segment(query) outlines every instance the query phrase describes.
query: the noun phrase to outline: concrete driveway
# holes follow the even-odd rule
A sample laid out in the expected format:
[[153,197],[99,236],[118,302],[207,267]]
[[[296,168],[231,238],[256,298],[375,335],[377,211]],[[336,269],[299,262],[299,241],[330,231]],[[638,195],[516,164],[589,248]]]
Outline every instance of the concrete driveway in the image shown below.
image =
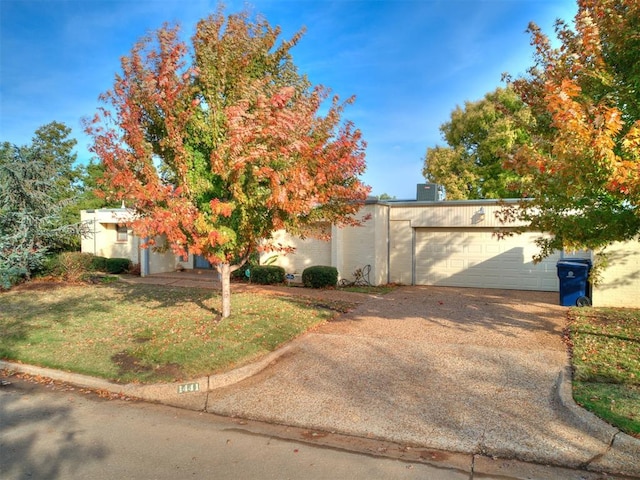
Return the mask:
[[258,374],[236,384],[209,392],[206,408],[209,412],[370,438],[377,438],[407,445],[543,463],[640,475],[640,442],[617,431],[572,404],[566,372],[568,357],[562,338],[566,309],[557,305],[557,293],[425,287],[402,287],[387,295],[369,299],[352,312],[296,340],[284,355]]

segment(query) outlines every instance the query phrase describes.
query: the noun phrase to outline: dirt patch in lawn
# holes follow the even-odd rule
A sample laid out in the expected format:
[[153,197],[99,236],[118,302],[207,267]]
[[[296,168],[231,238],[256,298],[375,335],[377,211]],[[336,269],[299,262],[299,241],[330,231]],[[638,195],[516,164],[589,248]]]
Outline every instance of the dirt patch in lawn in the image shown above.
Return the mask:
[[128,374],[148,374],[153,377],[178,379],[182,377],[182,370],[181,366],[175,363],[172,363],[161,365],[154,367],[143,364],[139,359],[127,352],[123,351],[113,355],[110,359],[119,367],[119,376],[125,376]]

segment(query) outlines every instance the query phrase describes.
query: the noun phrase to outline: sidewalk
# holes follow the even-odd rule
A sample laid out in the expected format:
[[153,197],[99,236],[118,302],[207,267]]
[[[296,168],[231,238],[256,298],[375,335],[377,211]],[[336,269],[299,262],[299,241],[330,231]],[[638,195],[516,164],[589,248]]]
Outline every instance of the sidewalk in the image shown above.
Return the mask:
[[[548,465],[582,470],[578,476],[539,473],[517,478],[591,478],[586,470],[640,477],[640,441],[622,433],[573,403],[565,348],[560,339],[565,309],[554,305],[556,294],[428,287],[403,287],[383,297],[369,299],[354,311],[294,341],[256,363],[230,372],[168,385],[120,385],[81,376],[0,362],[0,368],[49,377],[82,386],[195,410],[308,429],[317,433],[309,441],[322,441],[326,432],[385,442],[429,453],[419,460],[449,466],[472,465],[474,472],[507,476]],[[177,285],[202,281],[196,277],[134,279]]]

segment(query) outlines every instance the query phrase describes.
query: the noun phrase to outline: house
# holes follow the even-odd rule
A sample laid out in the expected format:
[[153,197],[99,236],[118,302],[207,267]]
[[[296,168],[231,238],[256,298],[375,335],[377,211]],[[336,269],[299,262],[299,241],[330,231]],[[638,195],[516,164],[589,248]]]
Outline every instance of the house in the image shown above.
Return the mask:
[[[428,285],[550,291],[559,291],[556,263],[561,259],[574,257],[591,258],[591,252],[581,252],[571,255],[559,252],[534,265],[532,257],[538,251],[535,241],[542,233],[530,232],[497,240],[495,233],[515,228],[517,224],[503,225],[495,218],[495,212],[500,208],[496,200],[444,201],[379,201],[374,199],[367,201],[358,215],[369,218],[362,226],[340,228],[334,225],[317,225],[331,239],[327,241],[313,238],[299,239],[281,231],[273,233],[276,241],[295,247],[295,254],[264,253],[260,263],[271,263],[282,266],[288,274],[301,274],[305,267],[316,265],[331,265],[338,269],[340,277],[350,279],[357,269],[370,265],[369,280],[373,285],[392,283],[412,285]],[[143,275],[172,271],[178,269],[211,268],[203,258],[191,255],[186,258],[178,258],[170,252],[155,252],[140,248],[141,241],[126,227],[126,219],[131,217],[131,211],[121,208],[82,211],[82,220],[88,223],[91,234],[82,240],[82,251],[108,257],[126,257],[139,264]],[[628,242],[610,246],[609,268],[605,270],[600,284],[593,289],[593,304],[597,306],[617,306],[640,307],[640,242]]]
[[174,271],[181,265],[180,259],[176,258],[172,252],[153,252],[140,247],[145,241],[135,235],[127,224],[132,220],[133,211],[124,207],[120,208],[85,210],[81,211],[81,221],[86,227],[86,232],[81,241],[81,249],[82,253],[88,253],[109,258],[129,258],[133,264],[140,265],[142,274],[146,275]]

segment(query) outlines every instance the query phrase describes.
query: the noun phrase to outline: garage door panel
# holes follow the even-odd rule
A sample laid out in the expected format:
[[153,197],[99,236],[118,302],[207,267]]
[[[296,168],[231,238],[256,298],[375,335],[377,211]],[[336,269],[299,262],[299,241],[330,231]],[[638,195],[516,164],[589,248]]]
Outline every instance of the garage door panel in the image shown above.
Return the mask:
[[461,259],[460,260],[452,259],[446,266],[448,269],[456,271],[459,270],[466,268],[467,264],[468,263]]
[[442,230],[416,229],[415,279],[417,284],[472,287],[557,291],[558,285],[555,266],[558,256],[551,257],[537,265],[533,265],[532,256],[538,251],[533,240],[540,235],[531,233],[520,235],[499,240],[493,236],[493,231],[486,231],[457,229],[446,231]]
[[484,249],[482,245],[467,245],[465,249],[464,250],[465,252],[471,255],[478,254],[478,255],[482,255],[484,251]]
[[448,250],[446,245],[431,245],[433,246],[428,246],[424,248],[425,252],[433,254],[446,254]]
[[485,248],[486,252],[492,254],[496,254],[500,253],[501,249],[500,246],[496,245],[493,245],[489,244],[491,245],[486,245]]

